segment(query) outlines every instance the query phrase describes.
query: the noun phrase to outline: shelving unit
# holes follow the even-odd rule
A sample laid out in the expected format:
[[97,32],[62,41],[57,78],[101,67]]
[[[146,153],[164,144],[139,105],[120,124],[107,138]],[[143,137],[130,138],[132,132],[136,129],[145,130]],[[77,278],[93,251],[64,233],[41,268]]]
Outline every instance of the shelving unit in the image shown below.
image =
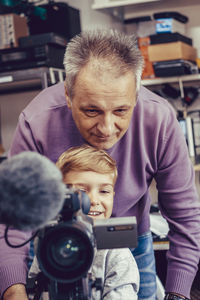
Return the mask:
[[[167,77],[150,79],[146,79],[142,80],[141,84],[148,87],[153,86],[160,85],[168,83],[176,83],[179,85],[181,96],[182,97],[184,96],[183,85],[185,83],[191,83],[193,84],[199,82],[200,85],[200,74],[192,74],[190,75],[179,76]],[[200,156],[198,157],[191,157],[191,160],[194,166],[194,170],[196,171],[200,171]]]
[[123,22],[125,18],[124,15],[124,8],[128,6],[132,6],[140,4],[146,4],[154,2],[159,2],[163,0],[93,0],[92,9],[94,10],[98,10],[111,15],[119,20]]
[[92,3],[92,8],[95,9],[102,9],[109,8],[120,7],[129,5],[133,5],[138,4],[152,2],[159,1],[161,0],[94,0],[93,5]]
[[43,89],[50,85],[51,85],[57,82],[65,80],[64,79],[65,74],[64,70],[60,69],[45,67],[40,67],[38,68],[34,68],[4,72],[0,73],[0,91],[5,91],[3,92],[19,89],[23,89],[36,87],[40,87]]
[[167,83],[180,83],[178,84],[185,82],[189,82],[200,81],[200,74],[190,74],[192,75],[175,76],[171,77],[167,77],[151,79],[145,79],[141,81],[142,85],[147,86],[159,85]]

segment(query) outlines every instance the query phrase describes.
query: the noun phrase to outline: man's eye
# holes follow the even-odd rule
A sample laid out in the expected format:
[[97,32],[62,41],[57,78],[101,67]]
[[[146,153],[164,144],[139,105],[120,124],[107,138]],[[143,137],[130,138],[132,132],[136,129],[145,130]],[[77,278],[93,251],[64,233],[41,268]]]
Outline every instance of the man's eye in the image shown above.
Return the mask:
[[116,111],[115,109],[115,114],[118,115],[122,116],[126,114],[128,111],[128,109],[117,109]]
[[99,113],[99,111],[94,109],[88,109],[84,110],[84,112],[87,116],[92,117],[94,117],[98,115]]

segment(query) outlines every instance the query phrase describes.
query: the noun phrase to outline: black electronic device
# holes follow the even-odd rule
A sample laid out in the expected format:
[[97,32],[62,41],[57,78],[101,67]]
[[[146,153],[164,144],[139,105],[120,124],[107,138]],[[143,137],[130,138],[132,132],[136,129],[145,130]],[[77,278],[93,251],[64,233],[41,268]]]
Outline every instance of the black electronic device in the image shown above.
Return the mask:
[[154,13],[153,15],[154,19],[170,18],[172,18],[182,23],[187,23],[188,21],[188,17],[178,12],[174,11],[165,11],[167,12],[162,12]]
[[63,37],[52,32],[48,32],[50,33],[37,34],[24,37],[22,37],[18,39],[19,47],[27,47],[38,46],[48,44],[53,44],[59,46],[66,47],[67,43],[67,39]]
[[0,72],[4,72],[12,70],[18,70],[22,69],[40,67],[44,66],[58,68],[63,68],[63,60],[65,51],[65,47],[61,47],[56,45],[50,44],[46,44],[38,46],[31,47],[17,48],[13,48],[0,50]]
[[162,33],[151,35],[150,36],[150,43],[153,44],[158,44],[165,43],[176,42],[180,41],[184,43],[188,44],[192,46],[192,39],[181,34],[177,32],[173,32],[175,33]]
[[45,9],[46,13],[46,18],[47,19],[43,20],[39,17],[35,15],[31,15],[29,18],[28,23],[30,35],[32,35],[52,32],[64,37],[68,40],[81,32],[80,15],[79,10],[69,6],[67,3],[61,2],[57,2],[49,1],[49,3],[47,4],[40,5],[40,7]]
[[36,254],[41,271],[35,279],[36,287],[37,291],[39,278],[42,278],[43,284],[43,292],[46,285],[50,300],[61,300],[68,299],[87,300],[91,299],[91,288],[101,289],[98,282],[101,282],[101,278],[91,279],[88,275],[88,271],[91,266],[95,252],[95,248],[99,249],[126,248],[135,248],[137,245],[137,234],[136,217],[130,217],[114,218],[99,220],[94,220],[86,215],[90,209],[90,200],[86,193],[75,189],[66,188],[66,198],[62,210],[55,220],[46,225],[43,229],[39,231],[36,242],[37,246],[37,250]]
[[171,60],[167,61],[155,62],[153,64],[154,71],[156,76],[159,77],[168,77],[173,76],[186,75],[191,74],[198,73],[198,69],[196,64],[193,62],[185,60],[180,60]]
[[129,24],[142,22],[151,21],[152,19],[152,17],[150,16],[139,16],[141,17],[129,18],[124,20],[123,23],[125,24]]
[[[41,299],[41,293],[48,291],[50,300],[63,300],[67,299],[80,300],[92,299],[91,294],[93,288],[101,289],[101,278],[91,278],[88,273],[93,261],[94,254],[96,249],[129,248],[135,248],[137,245],[137,232],[136,217],[111,218],[107,220],[94,220],[87,215],[90,209],[90,202],[89,198],[85,192],[75,189],[66,187],[64,196],[63,193],[63,183],[58,169],[55,178],[57,180],[54,186],[54,181],[50,181],[53,175],[47,176],[47,183],[45,179],[46,173],[41,175],[41,183],[39,178],[32,178],[39,173],[37,166],[43,159],[39,155],[35,153],[36,157],[38,158],[30,168],[29,173],[31,176],[31,181],[28,176],[28,188],[31,187],[31,191],[23,194],[23,207],[21,213],[36,194],[40,192],[36,188],[39,180],[39,187],[46,186],[41,196],[42,201],[41,206],[37,205],[26,214],[30,216],[30,223],[20,215],[16,215],[12,206],[7,216],[2,215],[1,220],[6,226],[4,238],[7,244],[11,247],[18,248],[23,246],[35,237],[35,251],[39,266],[38,272],[35,277],[27,280],[27,292],[33,300],[37,300]],[[18,194],[12,196],[12,192],[16,194],[16,186],[20,189],[18,190],[19,196],[24,192],[23,185],[24,172],[19,179],[6,176],[0,180],[1,185],[7,183],[8,191],[2,191],[2,199],[12,203],[13,198],[17,200]],[[13,226],[15,229],[15,223],[19,229],[23,228],[27,230],[31,228],[39,229],[32,237],[22,244],[18,245],[13,245],[9,238],[9,228]],[[21,173],[33,155],[31,151],[30,154],[20,154],[14,157],[2,164],[1,174],[5,173],[6,167],[13,166],[9,174],[14,174],[17,170]],[[45,203],[49,203],[50,213],[54,215],[55,211],[55,204],[58,212],[52,220],[44,216],[44,220],[40,220],[43,214],[35,216],[35,211],[45,208],[45,215],[47,209]],[[45,165],[50,164],[49,168],[52,170],[52,163],[45,158],[42,165],[41,171]],[[15,161],[20,157],[27,157],[26,163],[22,162],[18,165]],[[52,187],[57,190],[55,197],[51,196],[52,192]],[[46,188],[50,182],[51,186],[50,191]],[[39,223],[33,221],[39,217]],[[15,220],[9,216],[15,216]],[[62,208],[58,210],[61,204]]]

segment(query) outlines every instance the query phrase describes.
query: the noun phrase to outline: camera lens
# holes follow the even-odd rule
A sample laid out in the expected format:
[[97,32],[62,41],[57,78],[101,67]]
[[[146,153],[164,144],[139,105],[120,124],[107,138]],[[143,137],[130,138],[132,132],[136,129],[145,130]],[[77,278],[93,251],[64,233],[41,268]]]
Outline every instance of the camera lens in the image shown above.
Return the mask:
[[84,251],[83,247],[80,244],[80,238],[77,236],[72,236],[68,237],[62,237],[52,245],[50,249],[51,253],[51,257],[57,264],[61,266],[72,267],[77,261],[77,259],[80,259],[81,251]]
[[58,225],[52,228],[46,229],[43,238],[40,239],[38,244],[37,255],[41,271],[48,277],[56,281],[65,283],[69,282],[73,282],[83,277],[87,272],[91,266],[94,254],[94,243],[93,232],[88,230],[88,227],[83,224],[76,221],[75,223],[66,222]]

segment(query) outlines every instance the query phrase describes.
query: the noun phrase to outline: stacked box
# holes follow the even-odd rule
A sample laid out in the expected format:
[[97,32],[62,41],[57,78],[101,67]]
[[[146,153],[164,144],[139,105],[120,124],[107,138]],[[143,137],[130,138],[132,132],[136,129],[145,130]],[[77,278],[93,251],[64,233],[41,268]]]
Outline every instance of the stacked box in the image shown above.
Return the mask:
[[154,63],[150,62],[148,52],[148,48],[150,44],[150,37],[142,37],[138,38],[138,45],[141,52],[143,56],[144,60],[145,63],[144,68],[142,75],[142,79],[154,78],[155,76],[154,71],[153,64]]
[[18,47],[18,41],[19,37],[29,36],[29,32],[26,17],[22,17],[18,15],[14,14],[6,14],[4,15],[0,15],[0,49],[5,49],[13,47]]
[[161,18],[156,20],[156,32],[157,34],[162,33],[170,33],[179,32],[179,33],[184,35],[185,33],[185,24],[176,20],[172,18]]
[[182,60],[196,61],[197,55],[197,51],[195,50],[197,49],[192,46],[182,42],[178,41],[178,42],[165,43],[159,44],[149,45],[148,50],[149,60],[152,62],[167,61],[171,60],[184,59]]

